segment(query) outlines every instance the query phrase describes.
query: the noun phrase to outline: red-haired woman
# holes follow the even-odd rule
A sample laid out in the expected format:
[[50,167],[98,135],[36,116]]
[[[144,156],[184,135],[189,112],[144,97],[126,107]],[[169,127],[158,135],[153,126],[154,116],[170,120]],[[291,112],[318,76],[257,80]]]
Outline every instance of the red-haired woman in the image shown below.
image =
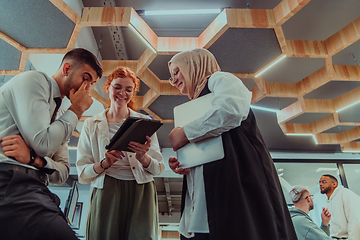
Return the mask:
[[86,120],[79,139],[77,155],[77,166],[79,182],[85,184],[91,183],[90,204],[87,223],[86,236],[87,240],[142,239],[158,239],[158,212],[156,191],[153,176],[158,175],[164,170],[163,158],[161,154],[156,134],[151,137],[147,137],[147,142],[143,144],[134,142],[129,144],[129,148],[136,153],[116,150],[108,151],[104,148],[128,116],[147,118],[149,117],[134,111],[134,97],[139,88],[139,81],[131,70],[125,67],[118,67],[108,77],[104,87],[109,96],[110,106],[101,113]]

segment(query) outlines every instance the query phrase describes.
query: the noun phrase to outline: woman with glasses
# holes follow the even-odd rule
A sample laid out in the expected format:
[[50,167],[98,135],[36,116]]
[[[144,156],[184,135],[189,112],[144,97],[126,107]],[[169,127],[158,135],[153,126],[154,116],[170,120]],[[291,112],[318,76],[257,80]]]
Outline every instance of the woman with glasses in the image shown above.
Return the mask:
[[182,239],[225,239],[288,240],[297,239],[274,165],[267,148],[258,129],[254,115],[250,108],[251,94],[241,81],[231,73],[221,72],[216,60],[210,52],[204,49],[195,49],[176,54],[168,63],[169,70],[171,75],[170,82],[192,100],[212,92],[213,96],[211,102],[213,107],[202,117],[187,124],[183,127],[174,127],[169,136],[169,140],[175,152],[189,142],[196,142],[207,138],[222,135],[225,158],[188,169],[180,168],[176,158],[170,156],[169,163],[170,167],[175,173],[184,174],[182,213],[179,230]]
[[134,97],[139,88],[139,81],[131,70],[125,67],[119,67],[109,75],[103,89],[109,94],[110,106],[101,113],[86,120],[80,135],[77,154],[77,166],[79,182],[85,184],[91,183],[90,205],[87,223],[86,236],[87,240],[97,240],[158,239],[158,211],[156,191],[153,176],[159,175],[164,169],[163,158],[161,154],[156,134],[147,138],[147,142],[143,144],[132,142],[128,145],[131,152],[113,150],[108,152],[105,147],[128,116],[135,117],[150,118],[135,111]]

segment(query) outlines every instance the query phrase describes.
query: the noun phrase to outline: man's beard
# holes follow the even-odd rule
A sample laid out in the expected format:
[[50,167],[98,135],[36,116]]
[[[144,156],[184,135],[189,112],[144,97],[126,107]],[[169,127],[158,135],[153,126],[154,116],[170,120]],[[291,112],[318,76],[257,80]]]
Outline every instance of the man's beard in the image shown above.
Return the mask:
[[311,204],[309,207],[309,211],[314,209],[314,204]]
[[325,188],[322,190],[321,189],[321,194],[325,194],[331,189],[330,185],[329,187]]

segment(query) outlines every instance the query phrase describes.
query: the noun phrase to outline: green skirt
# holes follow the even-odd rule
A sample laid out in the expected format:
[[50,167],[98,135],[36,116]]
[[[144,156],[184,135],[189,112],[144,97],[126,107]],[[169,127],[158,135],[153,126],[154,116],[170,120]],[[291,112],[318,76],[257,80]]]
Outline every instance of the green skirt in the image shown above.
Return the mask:
[[135,180],[131,181],[119,180],[106,175],[103,189],[94,188],[91,195],[89,212],[87,221],[86,232],[86,239],[91,240],[158,240],[159,221],[156,188],[153,181],[145,184],[138,184]]

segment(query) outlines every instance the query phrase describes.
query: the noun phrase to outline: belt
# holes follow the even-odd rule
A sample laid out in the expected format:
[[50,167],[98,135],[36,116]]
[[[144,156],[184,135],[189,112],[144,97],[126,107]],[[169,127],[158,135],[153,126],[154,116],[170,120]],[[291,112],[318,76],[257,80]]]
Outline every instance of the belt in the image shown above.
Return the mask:
[[48,183],[48,179],[47,174],[39,170],[37,170],[29,168],[19,165],[7,163],[0,163],[0,171],[4,171],[13,170],[19,171],[26,174],[34,177],[40,180],[47,185]]
[[344,237],[339,238],[339,237],[332,236],[332,239],[339,239],[337,240],[345,239],[349,239]]

